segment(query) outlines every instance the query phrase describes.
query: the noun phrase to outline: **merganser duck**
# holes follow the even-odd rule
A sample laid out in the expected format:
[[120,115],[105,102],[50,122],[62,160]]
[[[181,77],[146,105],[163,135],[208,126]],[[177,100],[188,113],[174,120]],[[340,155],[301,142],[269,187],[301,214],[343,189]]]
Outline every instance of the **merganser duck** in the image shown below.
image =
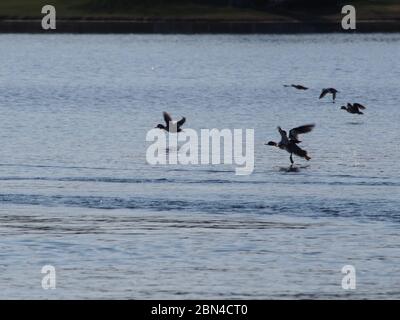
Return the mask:
[[166,126],[162,125],[164,124],[159,124],[155,127],[164,130],[165,130],[168,132],[177,133],[175,132],[180,132],[182,131],[181,126],[185,123],[186,119],[185,117],[182,117],[182,119],[178,121],[174,122],[173,121],[171,117],[168,112],[163,112],[164,121],[166,122]]
[[346,106],[342,106],[341,109],[345,110],[350,113],[354,114],[358,114],[362,115],[364,113],[360,111],[360,109],[365,111],[366,107],[358,103],[352,103],[354,104],[347,103],[347,108]]
[[289,131],[289,137],[287,136],[287,132],[278,127],[278,130],[281,136],[281,142],[277,143],[273,141],[269,141],[266,145],[275,146],[290,153],[290,157],[291,165],[295,164],[294,163],[293,158],[293,154],[306,159],[307,161],[311,159],[307,154],[307,151],[300,148],[297,144],[302,143],[298,139],[298,135],[307,133],[311,131],[316,126],[313,124],[309,124],[294,128]]
[[293,84],[289,85],[284,85],[284,87],[291,87],[295,88],[299,90],[307,90],[310,88],[300,85],[296,85]]
[[322,98],[329,93],[330,94],[332,94],[332,98],[334,103],[336,97],[336,93],[340,92],[334,88],[324,88],[321,93],[319,97],[320,100]]

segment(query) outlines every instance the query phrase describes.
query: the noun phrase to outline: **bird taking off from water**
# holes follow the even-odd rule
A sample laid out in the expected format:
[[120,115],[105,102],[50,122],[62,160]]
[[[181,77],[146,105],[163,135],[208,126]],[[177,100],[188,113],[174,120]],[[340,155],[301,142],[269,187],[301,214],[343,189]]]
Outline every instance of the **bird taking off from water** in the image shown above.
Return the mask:
[[300,134],[304,134],[312,131],[315,126],[314,124],[309,124],[294,128],[289,131],[289,136],[287,136],[287,132],[278,127],[278,130],[281,136],[281,142],[277,143],[273,141],[269,141],[266,145],[274,146],[286,151],[290,153],[290,157],[291,165],[295,164],[294,163],[293,158],[293,154],[306,159],[307,161],[311,159],[307,154],[307,151],[300,148],[298,145],[302,141],[299,141],[298,137]]
[[168,112],[163,112],[164,121],[166,122],[166,125],[160,124],[157,125],[156,128],[162,129],[172,133],[180,132],[182,131],[181,126],[185,123],[186,119],[185,117],[182,117],[182,119],[178,121],[174,122]]
[[306,90],[310,89],[304,86],[300,85],[290,84],[292,85],[284,85],[284,87],[292,87],[299,90]]
[[328,94],[332,94],[332,98],[334,103],[335,101],[336,95],[339,91],[334,88],[324,88],[321,93],[319,97],[319,99],[323,98],[324,96]]
[[341,109],[345,110],[350,113],[354,114],[358,114],[363,115],[364,113],[359,110],[365,110],[366,108],[366,107],[358,103],[352,103],[354,104],[347,103],[347,106],[342,106]]

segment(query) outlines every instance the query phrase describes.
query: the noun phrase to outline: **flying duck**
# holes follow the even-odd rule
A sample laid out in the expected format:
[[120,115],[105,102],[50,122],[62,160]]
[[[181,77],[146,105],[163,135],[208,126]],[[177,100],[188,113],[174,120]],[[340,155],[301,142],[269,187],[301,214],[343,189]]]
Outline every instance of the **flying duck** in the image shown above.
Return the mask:
[[336,93],[340,92],[334,88],[324,88],[321,93],[319,97],[320,100],[322,98],[329,93],[330,94],[332,94],[332,98],[334,103],[336,97]]
[[360,109],[365,111],[366,107],[358,103],[352,103],[354,104],[347,103],[347,108],[346,106],[342,106],[341,109],[345,110],[350,113],[354,114],[358,114],[362,115],[364,113],[360,111]]
[[294,163],[293,158],[293,154],[306,159],[307,161],[311,159],[307,154],[307,151],[300,148],[297,144],[301,143],[298,138],[298,135],[310,132],[316,126],[313,124],[309,124],[294,128],[289,131],[289,137],[287,136],[287,132],[278,127],[278,130],[281,136],[281,142],[277,143],[273,141],[269,141],[266,145],[274,146],[286,151],[290,153],[290,159],[292,166]]
[[168,112],[163,112],[164,121],[166,122],[166,126],[162,125],[164,124],[159,124],[155,127],[157,128],[165,130],[173,133],[180,132],[182,131],[181,126],[185,123],[186,119],[185,117],[182,117],[182,119],[178,121],[174,122],[173,121],[171,117]]
[[290,84],[292,85],[284,85],[284,87],[291,87],[295,88],[299,90],[306,90],[310,89],[304,86],[300,85]]

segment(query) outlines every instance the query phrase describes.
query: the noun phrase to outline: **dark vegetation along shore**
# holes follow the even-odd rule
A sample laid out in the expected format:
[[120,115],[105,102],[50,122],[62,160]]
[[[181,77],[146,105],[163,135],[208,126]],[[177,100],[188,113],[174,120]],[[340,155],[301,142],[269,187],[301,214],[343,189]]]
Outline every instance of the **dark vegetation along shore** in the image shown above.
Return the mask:
[[[400,2],[396,0],[364,0],[348,1],[326,0],[322,1],[312,0],[51,0],[0,0],[0,32],[35,32],[108,33],[295,33],[318,32],[342,32],[341,23],[342,16],[341,9],[344,5],[352,4],[356,9],[357,17],[357,27],[356,32],[400,32]],[[57,30],[43,31],[41,25],[42,14],[40,9],[47,4],[52,4],[57,9]]]

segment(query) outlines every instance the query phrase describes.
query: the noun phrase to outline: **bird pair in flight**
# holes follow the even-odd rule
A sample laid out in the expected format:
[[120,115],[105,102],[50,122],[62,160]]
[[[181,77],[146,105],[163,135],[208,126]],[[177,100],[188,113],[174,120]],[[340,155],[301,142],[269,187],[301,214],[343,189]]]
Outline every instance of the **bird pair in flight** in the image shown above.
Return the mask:
[[[359,110],[363,110],[367,109],[362,105],[358,103],[352,103],[354,104],[348,103],[347,102],[347,106],[341,106],[341,109],[346,111],[352,114],[358,114],[362,115],[364,113]],[[327,88],[323,89],[319,98],[320,99],[322,98],[329,93],[332,94],[333,102],[335,101],[336,96],[337,90],[333,88]]]
[[[336,97],[336,95],[339,91],[334,88],[325,88],[323,89],[322,89],[319,99],[321,99],[328,94],[332,94],[333,103],[335,101]],[[302,85],[294,84],[290,84],[292,85],[284,85],[284,87],[292,87],[299,90],[308,90],[309,88]]]
[[[341,106],[341,109],[346,111],[352,114],[357,114],[361,115],[364,113],[359,110],[366,110],[365,106],[362,105],[358,103],[347,103],[347,106]],[[339,91],[334,88],[323,88],[321,92],[319,99],[321,99],[327,95],[328,94],[332,94],[332,102],[335,102],[336,96],[336,95]],[[290,85],[284,85],[284,87],[292,87],[299,90],[308,90],[309,88],[302,85],[298,85],[292,84]]]
[[[312,159],[308,155],[306,150],[302,149],[297,145],[301,143],[299,139],[299,135],[307,133],[311,131],[316,126],[313,124],[306,125],[294,128],[289,131],[289,137],[287,134],[281,127],[277,127],[281,136],[280,142],[276,142],[270,141],[266,144],[268,145],[277,147],[290,153],[290,159],[292,166],[294,163],[293,158],[293,154],[308,160]],[[182,132],[182,125],[185,123],[186,119],[185,117],[178,121],[173,121],[171,116],[167,112],[163,112],[164,120],[166,124],[157,124],[156,128],[170,132],[174,133],[178,132]]]

